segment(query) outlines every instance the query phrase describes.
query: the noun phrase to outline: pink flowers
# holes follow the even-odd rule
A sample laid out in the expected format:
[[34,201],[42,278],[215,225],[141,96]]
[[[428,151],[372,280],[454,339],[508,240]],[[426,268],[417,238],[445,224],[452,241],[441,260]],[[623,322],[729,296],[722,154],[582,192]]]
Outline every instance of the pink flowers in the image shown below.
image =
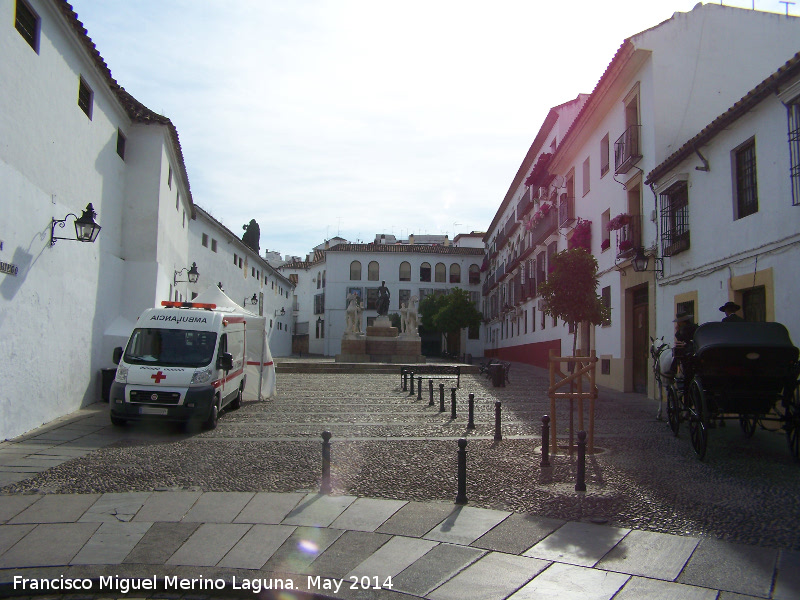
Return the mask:
[[621,213],[609,221],[607,225],[607,230],[612,231],[621,229],[630,223],[631,219],[631,215],[627,213]]

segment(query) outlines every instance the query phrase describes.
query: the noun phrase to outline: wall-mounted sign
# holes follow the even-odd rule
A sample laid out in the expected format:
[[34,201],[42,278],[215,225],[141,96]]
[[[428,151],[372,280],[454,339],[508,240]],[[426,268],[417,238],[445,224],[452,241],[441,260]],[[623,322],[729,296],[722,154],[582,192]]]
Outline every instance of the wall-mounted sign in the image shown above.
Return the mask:
[[16,265],[4,262],[0,262],[0,273],[5,274],[16,276],[18,275],[19,267]]

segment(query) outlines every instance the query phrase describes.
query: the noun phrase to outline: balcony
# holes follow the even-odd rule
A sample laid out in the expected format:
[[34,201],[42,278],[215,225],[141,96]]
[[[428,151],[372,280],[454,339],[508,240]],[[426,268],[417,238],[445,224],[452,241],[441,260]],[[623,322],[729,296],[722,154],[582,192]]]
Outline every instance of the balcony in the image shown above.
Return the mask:
[[563,196],[562,194],[558,210],[559,218],[558,217],[559,227],[566,227],[575,222],[575,197],[567,197],[565,193]]
[[518,218],[524,217],[527,213],[533,206],[532,188],[528,188],[523,195],[518,204],[516,213]]
[[642,157],[640,145],[640,141],[641,125],[633,125],[626,130],[616,141],[614,145],[615,161],[615,174],[624,174],[631,170]]
[[550,210],[537,225],[535,225],[531,231],[532,235],[532,242],[533,246],[544,243],[545,239],[557,230],[558,226],[558,211],[554,210]]
[[628,223],[617,230],[617,259],[624,259],[632,257],[635,253],[637,248],[642,248],[641,233],[641,215],[631,215],[628,220]]

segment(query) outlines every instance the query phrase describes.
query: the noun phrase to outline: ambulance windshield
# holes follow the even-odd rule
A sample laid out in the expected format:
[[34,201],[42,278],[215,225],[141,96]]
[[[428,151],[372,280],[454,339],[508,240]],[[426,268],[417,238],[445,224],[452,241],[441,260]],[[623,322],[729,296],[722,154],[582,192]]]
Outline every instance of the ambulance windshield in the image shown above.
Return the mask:
[[132,334],[124,355],[124,361],[130,364],[145,364],[187,367],[201,367],[209,364],[213,358],[216,342],[216,333],[204,331],[172,329],[138,328]]

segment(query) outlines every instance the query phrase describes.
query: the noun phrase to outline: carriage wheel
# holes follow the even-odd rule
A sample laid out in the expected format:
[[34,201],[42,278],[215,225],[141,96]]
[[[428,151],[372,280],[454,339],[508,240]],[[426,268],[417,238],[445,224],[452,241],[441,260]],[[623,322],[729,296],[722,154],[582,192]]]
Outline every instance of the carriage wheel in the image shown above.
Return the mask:
[[785,397],[784,402],[785,413],[783,418],[789,447],[791,453],[796,460],[800,459],[800,385],[795,383],[792,394]]
[[705,403],[704,392],[696,379],[692,381],[689,390],[689,424],[692,447],[700,460],[704,459],[706,453],[708,440],[708,430],[707,417],[705,409]]
[[742,430],[746,438],[751,438],[755,433],[758,421],[758,415],[740,415],[739,421]]
[[680,414],[675,390],[673,386],[667,386],[667,417],[670,428],[675,436],[678,436],[680,424]]

